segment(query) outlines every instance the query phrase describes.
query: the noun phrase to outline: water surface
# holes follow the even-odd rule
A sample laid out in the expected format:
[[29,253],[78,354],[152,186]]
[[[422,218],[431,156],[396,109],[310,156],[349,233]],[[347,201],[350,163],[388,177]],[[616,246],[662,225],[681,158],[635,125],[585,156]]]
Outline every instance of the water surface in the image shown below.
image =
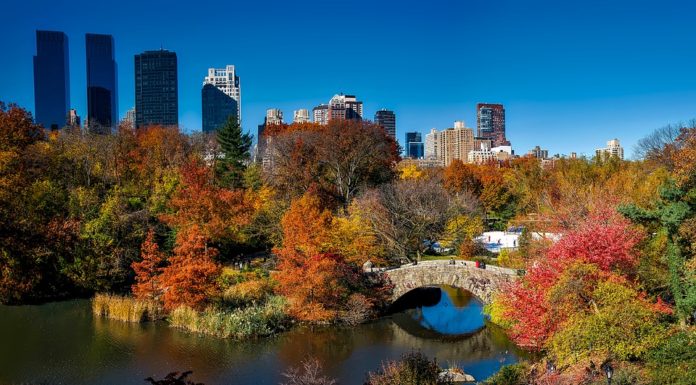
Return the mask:
[[277,384],[282,381],[281,373],[291,366],[296,366],[307,356],[317,357],[324,365],[328,375],[339,379],[341,385],[363,384],[366,371],[377,370],[383,360],[399,358],[404,353],[417,350],[437,359],[441,365],[455,364],[479,380],[488,377],[503,365],[515,362],[521,354],[500,331],[484,322],[481,303],[466,292],[448,286],[421,291],[411,296],[395,314],[358,327],[298,327],[274,337],[244,342],[200,336],[170,328],[164,323],[133,324],[93,318],[88,300],[78,300],[31,306],[0,306],[0,384],[41,383],[66,384],[145,384],[143,379],[149,376],[162,377],[170,371],[193,370],[193,380],[207,384]]

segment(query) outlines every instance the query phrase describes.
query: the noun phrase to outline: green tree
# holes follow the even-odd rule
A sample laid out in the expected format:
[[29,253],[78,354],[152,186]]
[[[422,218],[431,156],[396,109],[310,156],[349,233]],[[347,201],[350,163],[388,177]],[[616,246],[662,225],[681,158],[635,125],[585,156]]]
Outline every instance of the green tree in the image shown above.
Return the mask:
[[217,130],[217,141],[220,147],[221,157],[217,159],[216,174],[219,181],[222,185],[233,187],[242,187],[244,183],[244,175],[246,168],[246,162],[250,156],[250,150],[252,139],[249,134],[243,133],[236,116],[232,115],[228,119],[224,125]]

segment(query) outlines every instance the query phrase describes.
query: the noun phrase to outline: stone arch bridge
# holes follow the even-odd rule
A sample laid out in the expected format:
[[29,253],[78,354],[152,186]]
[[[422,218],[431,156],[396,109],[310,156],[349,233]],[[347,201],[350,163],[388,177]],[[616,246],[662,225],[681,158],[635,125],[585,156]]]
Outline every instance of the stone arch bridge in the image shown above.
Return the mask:
[[417,265],[409,264],[396,268],[388,269],[380,269],[390,280],[394,286],[392,297],[392,302],[414,288],[441,285],[449,285],[469,291],[486,304],[491,302],[493,294],[507,283],[511,283],[521,275],[522,271],[494,266],[476,267],[475,262],[459,260],[455,261],[440,260],[419,262]]

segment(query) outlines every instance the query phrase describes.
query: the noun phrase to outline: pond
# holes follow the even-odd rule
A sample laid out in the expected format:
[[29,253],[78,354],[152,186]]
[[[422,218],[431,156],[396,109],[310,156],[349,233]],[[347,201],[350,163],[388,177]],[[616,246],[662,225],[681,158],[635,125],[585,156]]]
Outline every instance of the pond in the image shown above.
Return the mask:
[[523,354],[496,327],[484,321],[481,302],[466,292],[450,286],[417,289],[408,293],[393,305],[392,314],[375,321],[354,327],[297,327],[271,338],[240,342],[200,336],[170,328],[164,322],[136,324],[93,318],[88,300],[76,300],[33,306],[0,306],[0,384],[40,383],[55,384],[145,384],[143,379],[150,376],[160,378],[172,371],[193,370],[192,380],[210,385],[219,384],[277,384],[282,381],[281,373],[310,356],[318,358],[323,364],[327,375],[337,378],[343,385],[362,384],[368,371],[378,370],[384,360],[395,359],[411,351],[420,351],[431,357],[436,357],[441,366],[456,365],[479,380],[485,379],[504,365],[516,362]]

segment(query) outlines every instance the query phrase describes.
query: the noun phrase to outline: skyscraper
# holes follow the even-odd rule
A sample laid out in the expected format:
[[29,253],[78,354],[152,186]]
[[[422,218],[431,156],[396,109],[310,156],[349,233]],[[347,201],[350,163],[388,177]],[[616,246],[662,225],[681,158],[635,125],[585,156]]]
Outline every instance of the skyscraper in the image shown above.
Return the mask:
[[395,114],[392,110],[382,109],[375,113],[374,119],[375,123],[383,127],[388,135],[394,139],[396,139],[396,119]]
[[76,110],[74,109],[70,109],[68,115],[67,122],[66,122],[68,126],[75,128],[80,128],[81,126],[81,119]]
[[237,101],[226,94],[219,88],[212,84],[208,83],[203,85],[202,92],[202,130],[207,133],[215,131],[223,125],[227,121],[230,116],[238,117],[238,105]]
[[167,125],[178,125],[178,84],[177,57],[175,52],[162,49],[154,51],[146,51],[135,56],[135,90],[136,128],[154,124]]
[[439,145],[439,141],[438,132],[436,128],[432,128],[428,134],[426,134],[425,139],[424,154],[424,158],[428,160],[434,160],[438,158]]
[[[239,124],[241,125],[241,91],[240,80],[238,76],[234,65],[226,65],[226,67],[221,69],[213,68],[208,68],[208,74],[204,79],[204,86],[210,84],[214,86],[224,93],[229,98],[235,101],[236,107],[235,115],[237,116]],[[229,100],[223,103],[228,106],[233,105]],[[218,101],[222,103],[222,99]]]
[[424,145],[422,141],[422,137],[420,132],[407,132],[405,136],[406,141],[405,146],[406,153],[406,157],[417,159],[423,157],[424,153]]
[[112,35],[92,34],[86,34],[87,99],[87,123],[89,130],[96,132],[109,133],[118,122],[117,64],[114,59],[114,43]]
[[300,110],[295,110],[293,115],[293,123],[305,123],[309,122],[309,113],[307,109],[298,109]]
[[509,146],[510,142],[506,139],[505,116],[505,110],[503,104],[495,104],[479,103],[477,106],[477,136],[481,138],[489,139],[492,141],[493,147],[500,146]]
[[68,38],[64,32],[42,31],[36,30],[36,40],[37,54],[33,57],[34,75],[35,119],[37,123],[48,129],[55,129],[62,128],[66,123],[70,102],[69,77],[69,59]]
[[136,117],[135,106],[127,111],[125,117],[122,119],[121,124],[130,129],[134,129],[135,127],[135,121]]
[[267,109],[266,116],[264,119],[264,123],[258,126],[256,159],[261,161],[266,168],[271,164],[270,154],[268,152],[268,148],[271,142],[272,138],[265,136],[264,134],[268,126],[283,124],[283,112],[279,109]]

